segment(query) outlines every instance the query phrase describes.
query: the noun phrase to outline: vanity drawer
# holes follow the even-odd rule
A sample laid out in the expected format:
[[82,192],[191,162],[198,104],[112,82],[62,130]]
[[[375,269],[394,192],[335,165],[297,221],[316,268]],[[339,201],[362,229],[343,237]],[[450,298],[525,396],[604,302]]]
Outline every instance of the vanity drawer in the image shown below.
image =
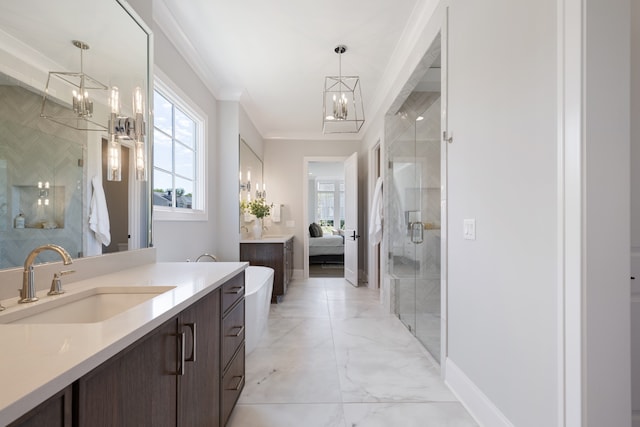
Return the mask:
[[239,274],[230,280],[222,286],[222,312],[224,317],[228,310],[234,305],[236,301],[243,297],[245,293],[245,275],[244,271]]
[[245,301],[241,300],[223,319],[222,324],[222,367],[224,372],[240,345],[245,341]]
[[222,378],[221,403],[221,425],[225,425],[245,384],[245,350],[244,343],[239,351],[238,351],[229,368]]

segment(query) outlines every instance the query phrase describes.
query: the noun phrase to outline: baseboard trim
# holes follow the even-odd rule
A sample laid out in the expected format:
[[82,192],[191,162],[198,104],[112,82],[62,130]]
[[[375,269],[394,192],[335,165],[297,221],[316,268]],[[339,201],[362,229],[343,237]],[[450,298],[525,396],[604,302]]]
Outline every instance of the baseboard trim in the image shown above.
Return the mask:
[[507,418],[491,401],[465,374],[451,359],[446,358],[446,375],[445,382],[458,399],[480,426],[495,427],[513,427],[513,425]]

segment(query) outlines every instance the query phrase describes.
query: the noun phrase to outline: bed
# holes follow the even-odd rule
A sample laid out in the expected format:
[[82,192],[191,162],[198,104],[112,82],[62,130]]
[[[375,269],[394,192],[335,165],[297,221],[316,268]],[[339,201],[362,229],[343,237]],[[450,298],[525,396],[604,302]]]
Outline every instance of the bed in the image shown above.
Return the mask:
[[311,264],[334,263],[344,263],[344,236],[340,235],[324,235],[320,237],[309,237],[309,261]]
[[344,263],[344,236],[328,226],[326,230],[315,222],[309,225],[309,264]]

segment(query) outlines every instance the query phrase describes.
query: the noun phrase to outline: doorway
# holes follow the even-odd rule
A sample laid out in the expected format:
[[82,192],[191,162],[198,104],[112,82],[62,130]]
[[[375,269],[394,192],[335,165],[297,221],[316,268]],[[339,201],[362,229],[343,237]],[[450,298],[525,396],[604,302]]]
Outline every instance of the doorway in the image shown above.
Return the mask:
[[129,211],[128,207],[130,202],[129,183],[130,150],[126,145],[121,144],[121,181],[107,181],[107,153],[108,141],[102,138],[102,170],[103,175],[102,179],[106,202],[109,215],[111,239],[110,246],[102,246],[102,254],[129,250],[129,230]]
[[424,346],[436,361],[440,361],[442,352],[444,313],[446,306],[443,290],[442,254],[446,252],[442,243],[446,236],[446,229],[442,226],[446,219],[445,203],[446,195],[446,149],[443,145],[442,130],[443,109],[440,38],[438,36],[423,59],[424,71],[415,80],[408,96],[398,102],[400,106],[388,116],[385,123],[387,168],[385,174],[387,225],[386,242],[388,250],[387,273],[392,286],[392,307],[396,315]]
[[[307,211],[309,227],[308,257],[309,277],[344,277],[344,237],[345,215],[345,176],[344,161],[314,161],[308,161],[308,180],[307,184],[308,196]],[[315,226],[321,227],[319,232]]]

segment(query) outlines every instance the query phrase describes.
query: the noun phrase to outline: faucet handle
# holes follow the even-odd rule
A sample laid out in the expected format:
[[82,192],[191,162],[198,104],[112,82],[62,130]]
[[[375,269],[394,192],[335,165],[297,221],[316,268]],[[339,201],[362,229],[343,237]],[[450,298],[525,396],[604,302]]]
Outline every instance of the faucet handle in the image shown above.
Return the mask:
[[54,273],[54,275],[51,286],[50,290],[47,295],[59,295],[65,293],[65,292],[62,288],[61,276],[70,274],[75,273],[75,270],[63,270],[58,273]]

